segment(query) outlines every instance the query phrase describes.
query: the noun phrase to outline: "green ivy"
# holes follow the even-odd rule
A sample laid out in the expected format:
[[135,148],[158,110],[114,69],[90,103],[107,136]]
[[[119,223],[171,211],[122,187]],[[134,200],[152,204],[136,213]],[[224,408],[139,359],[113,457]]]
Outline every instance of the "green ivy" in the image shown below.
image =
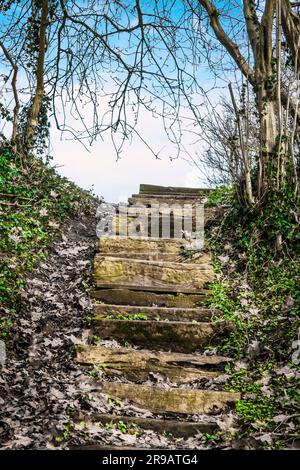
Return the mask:
[[0,309],[1,313],[0,324],[0,337],[6,337],[20,306],[20,289],[24,288],[26,274],[32,270],[38,261],[46,258],[48,246],[61,230],[63,220],[73,217],[82,212],[89,213],[92,209],[91,196],[78,189],[74,184],[56,174],[54,170],[37,158],[13,153],[11,149],[3,144],[0,148],[0,230],[1,234],[0,243]]

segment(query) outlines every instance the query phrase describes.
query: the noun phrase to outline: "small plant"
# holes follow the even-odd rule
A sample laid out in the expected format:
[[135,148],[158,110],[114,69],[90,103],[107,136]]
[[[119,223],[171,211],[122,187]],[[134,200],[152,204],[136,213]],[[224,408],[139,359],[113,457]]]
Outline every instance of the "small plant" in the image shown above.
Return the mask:
[[215,434],[203,433],[202,432],[201,439],[205,441],[209,440],[213,440],[218,439],[218,436]]
[[69,416],[75,415],[74,414],[76,410],[77,409],[73,406],[69,405],[67,408],[66,413]]
[[66,425],[64,427],[63,432],[63,436],[64,440],[67,440],[72,429],[73,430],[75,426],[75,424],[71,421]]
[[142,313],[137,313],[139,314],[118,314],[116,317],[116,319],[121,320],[146,320],[148,319],[147,315]]
[[87,375],[92,378],[96,379],[98,376],[98,371],[94,370],[89,370],[91,371],[87,371],[86,374]]
[[121,401],[109,395],[107,397],[107,402],[112,405],[117,407],[121,407]]
[[9,330],[12,326],[14,322],[15,321],[11,318],[7,317],[3,317],[1,318],[0,319],[0,341],[2,338],[2,340],[6,338],[9,332]]
[[128,429],[125,423],[123,422],[125,421],[119,420],[117,424],[117,429],[121,431],[121,433],[126,434],[128,433]]
[[98,365],[99,370],[104,373],[107,371],[108,367],[109,366],[105,363],[102,363]]
[[99,345],[99,344],[101,341],[101,337],[96,335],[93,335],[91,339],[91,344],[95,346]]

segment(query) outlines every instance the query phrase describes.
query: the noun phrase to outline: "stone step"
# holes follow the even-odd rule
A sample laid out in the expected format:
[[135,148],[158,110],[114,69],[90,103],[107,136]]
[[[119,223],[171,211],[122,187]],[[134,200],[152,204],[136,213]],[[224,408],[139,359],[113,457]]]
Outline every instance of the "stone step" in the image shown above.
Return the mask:
[[214,273],[211,266],[206,264],[181,263],[157,261],[137,260],[114,257],[108,257],[97,253],[94,263],[94,281],[98,287],[124,287],[126,288],[139,287],[145,290],[156,288],[165,291],[186,292],[197,292],[214,279]]
[[202,347],[216,344],[216,340],[221,338],[230,331],[231,326],[226,322],[202,322],[198,323],[190,322],[161,321],[141,320],[129,320],[101,319],[93,318],[93,334],[98,335],[102,340],[113,339],[120,341],[126,341],[132,344],[157,350],[161,349],[179,352],[192,352]]
[[[210,418],[196,422],[190,421],[183,421],[172,419],[161,419],[126,416],[122,415],[98,414],[93,416],[93,424],[98,423],[101,425],[111,424],[112,425],[116,425],[120,422],[124,423],[128,429],[150,430],[160,434],[167,433],[175,437],[187,438],[195,435],[199,433],[207,433],[212,434],[218,430],[218,426],[215,420]],[[90,418],[88,417],[82,416],[83,421],[88,422]]]
[[205,379],[206,380],[212,380],[223,372],[219,369],[227,363],[228,359],[216,356],[202,356],[193,354],[166,353],[160,351],[138,350],[127,348],[109,348],[102,346],[87,346],[80,349],[77,353],[77,362],[81,364],[105,364],[105,374],[109,376],[124,377],[129,380],[135,382],[143,382],[151,378],[151,374],[158,374],[174,383],[180,384],[189,383]]
[[196,195],[207,195],[210,193],[211,189],[207,188],[194,188],[176,187],[172,187],[170,186],[166,187],[157,185],[141,184],[139,190],[139,194],[168,194],[174,194],[191,195],[189,194]]
[[213,292],[207,289],[201,291],[196,294],[188,294],[176,293],[172,294],[168,293],[158,293],[142,290],[138,290],[119,288],[109,288],[105,289],[101,289],[90,291],[90,297],[104,303],[111,304],[126,305],[130,304],[133,306],[149,306],[183,308],[195,308],[201,305],[206,305]]
[[121,315],[124,319],[130,315],[143,315],[149,320],[157,320],[186,321],[190,321],[194,320],[199,321],[209,321],[214,313],[217,315],[218,311],[207,308],[173,308],[146,306],[125,305],[99,304],[95,303],[93,306],[94,315],[98,318],[116,318]]
[[228,392],[177,388],[164,389],[162,388],[112,382],[103,382],[101,385],[101,391],[109,396],[132,403],[137,406],[155,413],[198,414],[215,414],[227,409],[240,399],[240,394]]

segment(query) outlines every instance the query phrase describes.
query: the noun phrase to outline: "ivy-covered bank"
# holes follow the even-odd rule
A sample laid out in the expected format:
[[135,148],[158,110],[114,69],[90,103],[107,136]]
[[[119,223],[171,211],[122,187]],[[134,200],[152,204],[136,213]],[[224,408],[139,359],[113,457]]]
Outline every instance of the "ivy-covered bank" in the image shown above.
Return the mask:
[[[236,407],[240,426],[232,431],[232,437],[244,448],[270,448],[275,449],[300,447],[299,423],[300,419],[299,367],[300,359],[300,237],[299,222],[300,218],[299,203],[289,191],[275,195],[259,207],[248,210],[233,200],[232,192],[225,189],[218,189],[211,194],[210,204],[224,203],[228,205],[217,225],[212,228],[209,237],[210,248],[214,254],[214,266],[217,274],[216,281],[212,286],[213,294],[212,305],[222,311],[222,317],[235,323],[236,329],[220,347],[220,352],[229,355],[234,359],[228,369],[228,390],[242,392],[242,397]],[[282,234],[281,250],[276,249],[275,242],[278,233]]]
[[26,274],[32,270],[36,263],[46,257],[46,249],[53,240],[62,230],[66,219],[76,217],[83,213],[94,213],[95,201],[92,196],[76,187],[73,183],[55,173],[54,169],[36,157],[16,154],[8,147],[1,145],[0,150],[0,261],[0,339],[5,339],[19,309],[22,290]]

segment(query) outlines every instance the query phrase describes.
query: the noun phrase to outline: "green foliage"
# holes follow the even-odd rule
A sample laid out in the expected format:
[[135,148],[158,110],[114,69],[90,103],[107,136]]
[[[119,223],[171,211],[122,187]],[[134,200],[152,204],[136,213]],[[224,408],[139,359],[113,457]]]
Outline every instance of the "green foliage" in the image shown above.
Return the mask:
[[107,402],[111,405],[115,407],[121,407],[121,402],[120,400],[113,397],[109,395],[107,397]]
[[[262,204],[250,210],[235,201],[225,215],[221,224],[218,220],[218,238],[213,228],[210,236],[209,245],[215,255],[214,268],[218,275],[218,281],[210,286],[213,294],[210,304],[221,312],[219,316],[234,323],[235,328],[219,347],[220,354],[229,355],[234,359],[226,368],[229,375],[227,390],[241,392],[241,400],[237,403],[236,410],[241,420],[241,431],[244,436],[259,432],[263,434],[276,432],[276,436],[282,434],[280,440],[272,435],[273,448],[279,448],[294,439],[299,409],[299,392],[297,386],[297,370],[300,365],[292,362],[293,346],[298,337],[300,329],[300,268],[299,201],[288,186],[282,191],[268,194]],[[279,249],[274,248],[277,235],[281,234],[283,242]]]
[[128,429],[125,423],[121,420],[119,420],[117,424],[118,431],[119,429],[123,434],[127,434],[128,433]]
[[268,404],[258,403],[252,400],[239,400],[236,405],[236,410],[239,415],[244,418],[245,422],[265,421],[267,419],[272,418],[274,412],[274,408]]
[[120,320],[148,320],[147,314],[139,313],[137,314],[119,314],[115,317],[112,315],[111,315],[106,318],[110,319],[114,318]]
[[206,204],[207,207],[215,206],[216,205],[229,204],[232,202],[233,198],[234,192],[233,188],[229,188],[225,186],[220,186],[216,188],[209,192],[208,200]]
[[47,248],[54,238],[59,234],[62,227],[62,223],[66,218],[75,217],[82,213],[91,213],[92,207],[92,200],[91,196],[78,189],[74,184],[59,176],[39,159],[32,156],[16,155],[8,147],[2,146],[0,150],[0,230],[1,234],[0,243],[0,303],[1,309],[0,332],[1,338],[5,337],[20,307],[20,289],[24,288],[26,274],[32,270],[38,261],[47,258]]
[[[13,319],[8,317],[7,317],[4,316],[0,318],[0,339],[3,340],[7,337],[10,328],[13,324]],[[13,314],[13,311],[11,311],[11,314]]]
[[91,339],[91,344],[95,346],[97,346],[101,341],[101,337],[97,335],[93,335]]
[[75,426],[74,422],[73,421],[69,421],[66,425],[64,425],[62,430],[62,434],[60,435],[55,436],[54,441],[56,444],[60,444],[64,441],[67,441],[69,437],[71,432],[74,430]]

